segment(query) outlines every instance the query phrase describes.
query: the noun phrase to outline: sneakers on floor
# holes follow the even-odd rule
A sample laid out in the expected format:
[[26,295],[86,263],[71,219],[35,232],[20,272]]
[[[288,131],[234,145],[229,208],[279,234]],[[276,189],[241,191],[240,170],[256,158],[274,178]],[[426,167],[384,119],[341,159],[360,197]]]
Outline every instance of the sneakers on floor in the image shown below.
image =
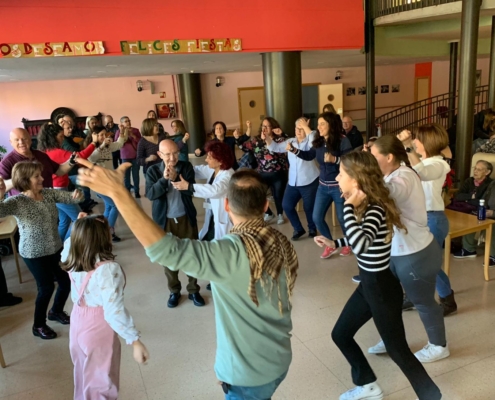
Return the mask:
[[321,257],[322,259],[326,259],[330,257],[339,250],[335,249],[337,248],[333,248],[326,246],[323,253],[322,253]]
[[351,252],[351,248],[350,246],[347,246],[343,247],[340,253],[340,256],[347,256],[351,255],[352,251]]
[[383,340],[380,340],[376,345],[369,348],[368,351],[369,354],[383,354],[387,353],[387,351],[384,343]]
[[273,220],[275,216],[272,214],[265,214],[264,216],[264,220],[267,224],[268,223],[272,220]]
[[415,355],[418,360],[423,363],[428,363],[437,361],[446,358],[450,356],[450,352],[447,345],[444,347],[431,344],[430,342],[422,349],[416,352]]
[[[489,267],[491,268],[495,267],[495,257],[490,256],[489,259]],[[484,262],[483,264],[483,268],[485,266]]]
[[415,307],[413,303],[406,297],[408,296],[404,296],[402,307],[402,310],[405,311],[413,310]]
[[361,283],[361,280],[360,275],[356,275],[352,277],[352,281],[355,283],[359,283],[357,284]]
[[279,214],[277,218],[277,224],[280,225],[284,224],[285,222],[284,216],[281,214]]
[[465,250],[467,249],[462,248],[462,249],[454,253],[452,257],[460,259],[465,258],[475,258],[477,255],[476,251],[472,252]]
[[383,392],[379,385],[375,382],[369,384],[362,386],[357,386],[342,394],[339,398],[339,400],[383,400]]

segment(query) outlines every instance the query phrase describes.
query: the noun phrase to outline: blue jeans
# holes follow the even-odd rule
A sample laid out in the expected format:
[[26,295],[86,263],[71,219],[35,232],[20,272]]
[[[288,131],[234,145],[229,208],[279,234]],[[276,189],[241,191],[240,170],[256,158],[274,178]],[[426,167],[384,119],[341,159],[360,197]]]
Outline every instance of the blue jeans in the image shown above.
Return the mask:
[[[72,222],[76,221],[78,216],[79,212],[81,212],[80,206],[76,204],[69,204],[55,203],[58,210],[59,219],[58,232],[60,237],[63,243],[70,235]],[[56,189],[59,190],[63,190],[67,191],[67,189]]]
[[135,194],[139,193],[140,176],[139,175],[140,165],[138,164],[136,159],[124,159],[123,158],[122,163],[126,163],[127,162],[132,164],[132,167],[127,169],[125,173],[124,184],[125,182],[125,186],[130,192],[131,186],[130,180],[131,174],[132,171],[132,177],[133,181],[134,191]]
[[315,181],[305,186],[293,186],[287,185],[282,203],[283,209],[292,226],[296,232],[302,232],[304,230],[296,210],[296,207],[301,198],[303,199],[303,206],[308,224],[309,231],[316,231],[316,226],[313,220],[313,213],[316,194],[319,184],[318,178]]
[[[431,232],[441,248],[443,248],[445,239],[448,233],[449,229],[449,222],[444,212],[445,211],[432,211],[427,213],[428,222],[427,224]],[[442,269],[440,269],[437,275],[436,280],[436,289],[440,297],[444,298],[450,295],[452,292],[450,281],[448,277]]]
[[101,194],[97,194],[97,197],[103,199],[105,207],[104,212],[104,216],[108,221],[110,228],[114,229],[117,218],[119,214],[117,207],[115,205],[114,201],[109,197],[105,196]]
[[225,394],[225,400],[270,400],[272,396],[275,392],[278,387],[285,378],[287,374],[287,372],[282,375],[282,376],[271,382],[267,384],[260,386],[251,387],[235,386],[230,386],[227,394]]
[[80,203],[80,208],[84,209],[90,204],[91,200],[91,193],[89,188],[87,187],[79,186],[77,183],[77,175],[72,175],[68,177],[74,186],[75,186],[83,192],[84,196],[84,201]]
[[313,213],[313,219],[319,232],[325,237],[332,240],[332,236],[329,227],[325,220],[326,214],[332,203],[335,202],[337,217],[342,230],[345,236],[345,231],[343,215],[343,211],[344,199],[341,194],[339,186],[334,186],[330,187],[319,184],[316,195]]

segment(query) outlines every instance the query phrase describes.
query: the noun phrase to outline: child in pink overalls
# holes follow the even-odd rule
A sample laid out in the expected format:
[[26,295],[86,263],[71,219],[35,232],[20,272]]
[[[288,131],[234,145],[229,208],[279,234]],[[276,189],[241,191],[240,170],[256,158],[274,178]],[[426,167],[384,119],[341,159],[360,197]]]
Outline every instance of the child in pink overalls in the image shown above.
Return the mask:
[[139,333],[134,325],[133,320],[124,305],[124,296],[125,276],[119,264],[113,261],[115,257],[112,253],[112,239],[108,222],[101,214],[77,219],[71,233],[68,255],[63,265],[69,273],[72,284],[71,294],[74,305],[71,315],[70,340],[70,352],[74,367],[74,400],[112,400],[118,398],[121,346],[117,333],[133,346],[134,359],[139,363],[144,363],[149,357],[148,351],[139,339]]

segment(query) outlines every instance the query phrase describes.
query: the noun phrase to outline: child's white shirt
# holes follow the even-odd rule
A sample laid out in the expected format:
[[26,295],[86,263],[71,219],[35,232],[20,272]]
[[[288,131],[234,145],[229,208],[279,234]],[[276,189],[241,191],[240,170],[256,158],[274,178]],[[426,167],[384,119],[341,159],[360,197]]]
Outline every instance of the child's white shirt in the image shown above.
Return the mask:
[[[124,295],[125,277],[120,265],[113,261],[108,261],[100,265],[92,275],[84,292],[84,299],[87,307],[103,307],[104,316],[105,320],[115,332],[123,338],[127,344],[131,344],[135,341],[139,339],[140,335],[134,324],[133,320],[128,311],[124,305]],[[74,303],[77,303],[79,297],[78,293],[88,272],[72,272],[71,275],[74,281],[71,284],[71,298]],[[71,239],[67,239],[64,245],[65,258],[62,255],[62,261],[66,260]]]

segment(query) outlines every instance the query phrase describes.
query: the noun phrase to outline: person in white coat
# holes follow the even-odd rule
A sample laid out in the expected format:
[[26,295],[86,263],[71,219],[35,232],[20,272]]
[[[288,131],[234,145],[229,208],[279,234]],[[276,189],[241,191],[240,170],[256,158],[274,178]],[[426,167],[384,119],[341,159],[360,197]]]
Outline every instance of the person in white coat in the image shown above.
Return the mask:
[[[98,146],[88,159],[90,161],[98,165],[108,169],[113,169],[113,157],[112,153],[121,149],[127,140],[128,130],[114,142],[111,137],[107,137],[107,133],[105,128],[101,128],[100,132],[98,132]],[[120,242],[121,239],[115,234],[115,226],[119,213],[112,199],[106,196],[99,194],[96,195],[104,201],[105,208],[103,214],[108,221],[111,229],[113,242]]]
[[[199,234],[199,239],[209,241],[215,239],[219,239],[228,234],[232,227],[232,223],[224,207],[224,203],[227,193],[228,186],[232,175],[234,174],[233,166],[234,160],[229,146],[221,142],[209,142],[205,149],[207,155],[206,160],[207,165],[194,166],[195,176],[196,179],[206,179],[207,183],[203,184],[196,183],[192,185],[193,196],[205,199],[204,205],[205,211],[205,222]],[[178,190],[186,190],[190,187],[189,183],[180,176],[180,181],[171,183]],[[209,283],[206,289],[211,290]]]

